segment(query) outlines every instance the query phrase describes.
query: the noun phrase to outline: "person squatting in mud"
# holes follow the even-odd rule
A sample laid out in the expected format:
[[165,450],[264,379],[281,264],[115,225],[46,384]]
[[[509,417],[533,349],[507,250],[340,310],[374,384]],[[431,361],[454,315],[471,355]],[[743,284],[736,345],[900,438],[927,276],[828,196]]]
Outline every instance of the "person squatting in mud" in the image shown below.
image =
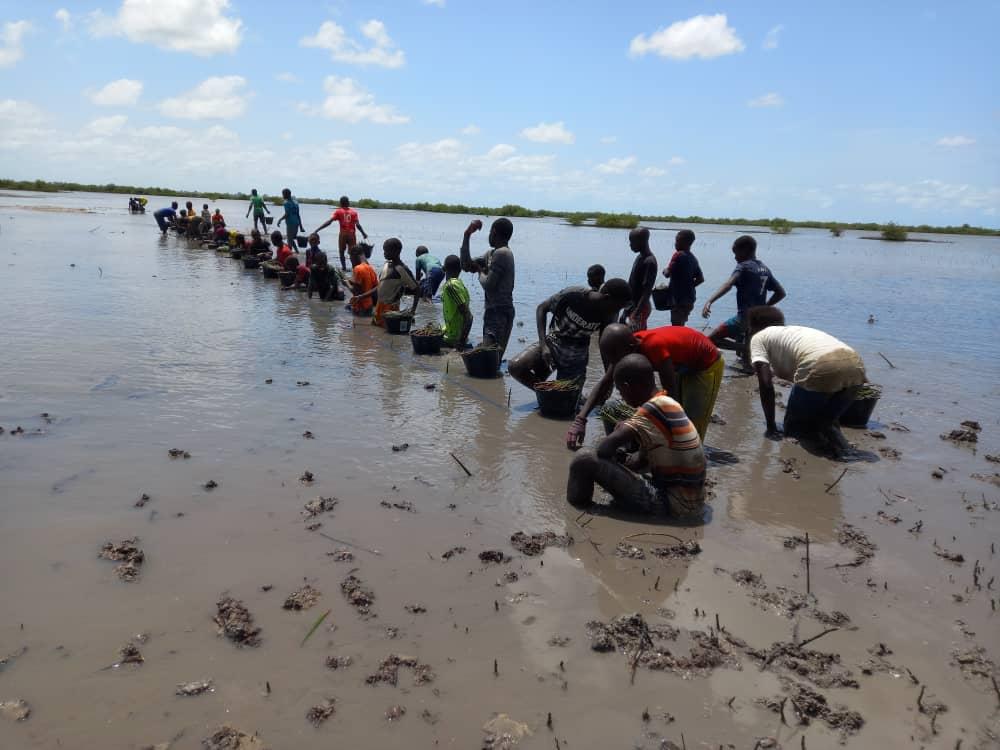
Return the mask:
[[637,410],[632,416],[619,423],[612,433],[599,441],[595,449],[584,448],[577,452],[570,465],[567,487],[567,501],[580,510],[592,507],[595,484],[611,494],[613,505],[629,511],[649,513],[666,513],[682,521],[699,522],[704,512],[706,465],[704,452],[696,429],[677,402],[655,386],[653,365],[642,354],[628,354],[614,367],[614,381],[625,402]]

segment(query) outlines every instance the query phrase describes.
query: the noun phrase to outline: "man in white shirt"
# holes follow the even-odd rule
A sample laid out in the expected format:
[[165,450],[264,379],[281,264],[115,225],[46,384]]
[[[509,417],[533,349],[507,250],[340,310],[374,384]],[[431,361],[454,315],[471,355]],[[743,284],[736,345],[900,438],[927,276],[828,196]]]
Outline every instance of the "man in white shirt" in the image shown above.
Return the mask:
[[851,448],[838,427],[838,419],[854,400],[859,389],[866,381],[864,362],[852,348],[830,335],[818,330],[801,326],[785,326],[782,312],[774,307],[751,307],[747,316],[750,339],[749,351],[751,363],[758,378],[761,402],[766,422],[768,437],[780,438],[782,433],[775,421],[774,377],[793,382],[784,417],[784,434],[791,437],[811,439],[837,456]]

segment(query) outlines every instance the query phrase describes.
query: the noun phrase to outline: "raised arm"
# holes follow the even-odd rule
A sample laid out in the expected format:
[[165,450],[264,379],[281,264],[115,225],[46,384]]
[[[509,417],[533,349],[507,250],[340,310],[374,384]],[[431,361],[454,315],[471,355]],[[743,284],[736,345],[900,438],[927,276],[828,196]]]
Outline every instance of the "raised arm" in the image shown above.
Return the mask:
[[463,240],[460,249],[460,258],[463,271],[468,272],[474,272],[478,270],[478,267],[471,257],[470,248],[470,239],[473,233],[482,230],[482,222],[478,219],[471,222],[463,234]]
[[738,278],[738,274],[734,273],[712,296],[705,304],[703,308],[702,315],[705,318],[710,317],[711,311],[711,305],[716,301],[727,294],[734,286]]

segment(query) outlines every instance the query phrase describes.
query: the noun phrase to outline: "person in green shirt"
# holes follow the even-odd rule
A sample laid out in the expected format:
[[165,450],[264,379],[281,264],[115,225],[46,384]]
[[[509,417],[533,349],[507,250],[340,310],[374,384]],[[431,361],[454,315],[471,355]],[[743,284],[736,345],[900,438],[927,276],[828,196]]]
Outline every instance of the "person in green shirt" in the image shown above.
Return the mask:
[[253,215],[254,228],[256,231],[259,220],[262,229],[266,230],[265,213],[270,213],[263,198],[258,193],[257,189],[252,189],[251,194],[250,203],[246,215],[248,218],[252,209]]
[[469,308],[469,292],[460,278],[461,268],[461,262],[459,257],[455,255],[448,255],[444,263],[444,272],[446,279],[441,289],[441,295],[443,311],[445,322],[444,344],[457,349],[464,349],[472,326],[473,316]]

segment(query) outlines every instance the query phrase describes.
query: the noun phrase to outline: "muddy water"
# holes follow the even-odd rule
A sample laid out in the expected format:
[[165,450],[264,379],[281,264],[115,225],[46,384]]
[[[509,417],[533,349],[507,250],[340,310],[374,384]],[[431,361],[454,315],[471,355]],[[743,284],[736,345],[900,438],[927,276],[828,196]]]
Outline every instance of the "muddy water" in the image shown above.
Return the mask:
[[[405,338],[388,337],[333,306],[281,289],[225,257],[158,234],[150,216],[129,216],[122,196],[6,194],[0,197],[1,291],[7,310],[0,391],[0,657],[28,650],[0,667],[0,701],[25,699],[34,711],[23,723],[0,718],[0,748],[131,748],[175,740],[174,748],[195,748],[221,723],[256,732],[272,747],[480,747],[484,723],[500,712],[528,726],[521,747],[659,747],[663,739],[691,747],[753,747],[756,739],[774,737],[785,747],[836,747],[841,736],[818,720],[802,727],[786,707],[787,725],[755,700],[781,696],[787,667],[762,669],[750,656],[697,675],[637,668],[632,682],[629,655],[592,652],[584,624],[635,611],[681,630],[673,651],[687,655],[691,633],[720,625],[753,648],[814,636],[828,627],[810,616],[790,617],[759,602],[729,574],[745,567],[762,576],[768,590],[806,591],[804,552],[782,544],[791,535],[811,534],[810,581],[816,608],[847,613],[851,623],[809,646],[839,656],[860,686],[816,690],[865,717],[851,747],[995,747],[999,700],[986,676],[963,674],[951,654],[980,646],[995,663],[1000,657],[996,543],[1000,489],[978,478],[999,470],[984,455],[1000,453],[997,241],[972,238],[895,245],[801,231],[785,237],[760,235],[761,255],[789,290],[788,317],[828,330],[856,346],[885,394],[875,415],[885,440],[849,431],[871,460],[839,465],[764,439],[753,381],[728,372],[708,442],[737,454],[739,464],[716,467],[710,522],[697,530],[573,512],[562,500],[569,453],[559,444],[566,425],[539,417],[532,395],[507,378],[486,382],[466,379],[459,359],[414,357]],[[533,305],[598,262],[623,275],[631,262],[624,233],[518,220],[515,235],[518,317],[510,353],[532,341]],[[367,211],[362,221],[375,238],[400,235],[408,252],[423,243],[441,256],[454,249],[468,217]],[[619,558],[614,547],[626,536],[649,531],[698,541],[703,551],[690,562]],[[243,600],[262,629],[261,647],[240,649],[215,634],[215,603],[224,592]],[[138,582],[124,584],[97,554],[104,541],[138,537],[146,556]],[[711,288],[731,267],[731,228],[702,227],[696,247]],[[413,656],[434,669],[434,682],[418,686],[404,667],[396,687],[364,683],[390,653]],[[571,533],[576,544],[525,558],[507,542],[514,530]],[[856,557],[836,540],[844,521],[861,529],[879,548],[858,567],[834,567]],[[359,616],[340,593],[340,582],[352,571],[376,594],[371,619]],[[304,613],[281,609],[284,598],[306,582],[323,592],[318,604]],[[983,424],[975,447],[957,447],[937,437],[970,418]],[[339,504],[310,532],[301,506],[318,495],[338,497]],[[108,669],[124,644],[141,632],[144,664]],[[893,670],[866,675],[859,669],[879,642],[891,649]],[[177,683],[212,678],[216,690],[197,697],[174,696]],[[315,729],[304,714],[327,698],[336,698],[335,716]],[[489,548],[513,556],[507,564],[482,564],[476,555]],[[664,261],[672,232],[654,234],[654,248]],[[630,540],[647,550],[672,539],[647,536]],[[965,556],[962,565],[937,557],[934,545]],[[329,670],[328,656],[351,656],[351,666]],[[355,560],[338,563],[328,552],[350,548]],[[326,213],[310,205],[305,222],[315,226]],[[311,625],[328,609],[331,614],[303,646]],[[390,706],[405,706],[403,718],[386,721]],[[221,204],[231,222],[246,207]],[[718,321],[731,313],[727,298],[716,305]],[[878,455],[887,446],[902,452],[897,461]],[[446,561],[441,554],[457,545],[468,549]],[[185,449],[192,457],[170,459],[169,448]],[[933,700],[949,706],[931,722]]]

